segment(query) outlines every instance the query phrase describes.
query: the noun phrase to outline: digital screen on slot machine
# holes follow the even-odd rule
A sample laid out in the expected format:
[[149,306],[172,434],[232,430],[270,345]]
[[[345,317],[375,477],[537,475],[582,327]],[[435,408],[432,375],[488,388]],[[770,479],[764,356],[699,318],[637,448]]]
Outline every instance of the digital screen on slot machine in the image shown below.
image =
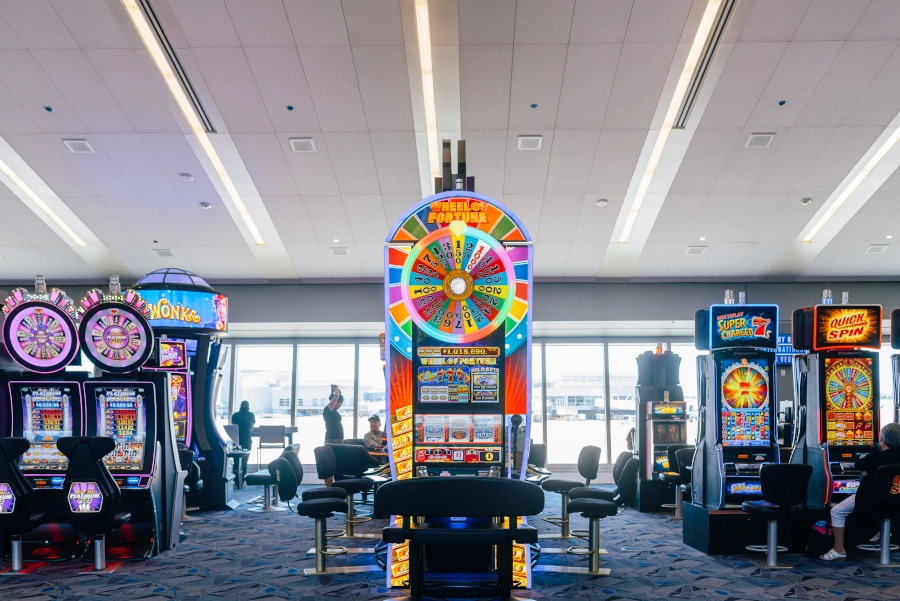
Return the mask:
[[669,461],[667,452],[654,452],[654,471],[661,472],[669,471]]
[[832,482],[832,494],[857,494],[860,481],[859,480],[853,479],[837,479]]
[[825,443],[834,446],[873,446],[877,437],[874,424],[874,415],[873,362],[871,357],[825,357],[823,375],[826,407],[824,412],[825,422]]
[[450,415],[430,414],[415,414],[415,444],[502,444],[501,433],[502,416],[494,414],[454,414]]
[[146,448],[146,404],[147,390],[144,385],[122,385],[96,388],[94,393],[97,407],[97,435],[112,437],[116,442],[116,449],[104,458],[110,471],[140,471],[143,465]]
[[65,385],[16,386],[16,391],[23,408],[23,436],[31,443],[31,447],[20,458],[20,468],[25,472],[44,471],[66,471],[67,459],[57,448],[57,442],[59,438],[73,435],[73,404],[81,403],[77,384]]
[[468,345],[451,345],[429,338],[420,332],[417,337],[414,358],[414,373],[416,381],[416,398],[419,403],[500,403],[503,383],[503,347],[505,343],[503,327],[486,337]]
[[770,367],[769,360],[762,356],[726,358],[722,360],[718,368],[720,383],[719,391],[721,403],[721,438],[723,446],[739,447],[744,446],[769,446],[771,442],[771,434]]
[[726,484],[726,493],[736,495],[762,495],[761,484],[758,478],[753,480],[741,481],[728,481]]
[[415,462],[419,464],[433,464],[437,463],[454,464],[499,464],[502,458],[501,447],[452,446],[442,447],[443,446],[418,446],[415,451]]
[[189,401],[187,373],[170,373],[170,391],[175,435],[178,442],[184,442],[188,422],[187,417]]

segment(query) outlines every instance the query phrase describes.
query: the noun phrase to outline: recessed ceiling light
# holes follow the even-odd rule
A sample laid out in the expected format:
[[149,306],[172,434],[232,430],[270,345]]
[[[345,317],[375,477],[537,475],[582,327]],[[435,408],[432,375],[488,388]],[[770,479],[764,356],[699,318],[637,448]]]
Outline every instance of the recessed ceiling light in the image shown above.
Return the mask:
[[179,176],[182,180],[187,181],[192,181],[194,180],[194,176],[190,173],[184,172],[185,173],[180,173]]
[[596,201],[596,205],[599,207],[606,207],[609,203],[610,202],[606,199],[602,198]]
[[334,239],[333,240],[334,243],[338,243],[339,241],[340,240],[336,238]]
[[204,201],[205,202],[200,202],[199,205],[205,210],[211,209],[211,203]]
[[893,236],[891,235],[887,235],[886,238],[888,239],[892,239]]
[[799,202],[801,205],[806,206],[810,204],[812,200],[811,198],[807,197],[800,199]]
[[705,241],[706,239],[706,237],[700,237],[699,240],[701,241]]
[[53,110],[53,108],[49,106],[45,106],[43,107],[46,112],[52,112]]
[[294,106],[292,105],[287,105],[286,108],[288,111],[292,111],[294,110]]
[[536,109],[538,108],[538,104],[534,103],[530,105],[531,110],[532,109]]

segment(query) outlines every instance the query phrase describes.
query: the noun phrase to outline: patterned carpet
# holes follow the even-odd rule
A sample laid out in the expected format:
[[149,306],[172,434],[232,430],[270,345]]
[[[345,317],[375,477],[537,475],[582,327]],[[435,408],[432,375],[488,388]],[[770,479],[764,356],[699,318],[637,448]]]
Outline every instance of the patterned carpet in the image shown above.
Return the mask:
[[[0,578],[0,600],[35,601],[54,600],[155,601],[294,600],[321,601],[343,599],[358,601],[404,595],[406,591],[386,589],[384,573],[304,577],[302,570],[315,564],[304,552],[313,545],[312,521],[290,512],[264,514],[250,513],[244,504],[237,511],[201,514],[205,520],[188,524],[187,539],[174,550],[145,562],[128,563],[110,576],[77,575],[83,565],[72,562],[48,564],[30,575]],[[857,560],[835,565],[801,558],[796,569],[781,571],[762,570],[739,558],[706,556],[681,544],[681,524],[664,514],[640,514],[630,509],[614,518],[603,520],[602,544],[609,552],[603,564],[612,569],[612,576],[600,577],[566,574],[534,573],[532,591],[520,591],[517,597],[532,599],[591,599],[609,601],[672,599],[692,599],[729,601],[783,599],[824,599],[840,601],[900,599],[900,569],[875,569]],[[372,555],[338,556],[329,565],[374,565]],[[541,564],[585,565],[577,556],[543,555]],[[558,514],[559,495],[548,494],[546,514]],[[543,532],[554,532],[554,528],[539,519],[530,519]],[[237,495],[241,501],[256,495],[259,491],[249,488]],[[375,531],[383,522],[369,523],[362,531]],[[352,546],[369,546],[374,541],[358,539]],[[577,515],[574,527],[585,527],[585,521]],[[343,520],[335,517],[335,527]]]

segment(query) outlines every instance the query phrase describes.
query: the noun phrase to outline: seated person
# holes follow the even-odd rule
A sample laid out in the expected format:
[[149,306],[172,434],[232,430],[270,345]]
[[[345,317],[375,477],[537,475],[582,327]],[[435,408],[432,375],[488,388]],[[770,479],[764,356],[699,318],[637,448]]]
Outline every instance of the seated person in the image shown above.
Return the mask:
[[[374,415],[369,418],[370,430],[363,437],[364,446],[368,452],[385,452],[385,445],[383,441],[385,436],[384,432],[380,430],[381,424],[379,416]],[[377,456],[382,463],[386,463],[386,457]]]
[[844,544],[845,540],[847,518],[854,513],[865,520],[874,514],[877,501],[874,481],[877,469],[884,465],[900,463],[900,424],[892,423],[883,427],[880,434],[881,450],[875,449],[857,462],[855,467],[863,473],[857,493],[849,497],[831,509],[832,526],[835,542],[832,549],[819,558],[827,561],[844,560],[847,554]]

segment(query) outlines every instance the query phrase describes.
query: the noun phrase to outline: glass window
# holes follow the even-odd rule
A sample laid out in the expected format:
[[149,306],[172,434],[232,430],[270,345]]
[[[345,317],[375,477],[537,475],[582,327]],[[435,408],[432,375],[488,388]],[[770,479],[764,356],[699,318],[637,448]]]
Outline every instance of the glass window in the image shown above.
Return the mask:
[[357,416],[357,437],[361,439],[370,427],[368,418],[377,414],[381,419],[383,432],[386,421],[385,420],[385,374],[380,355],[380,345],[359,345],[359,396]]
[[[260,345],[236,345],[237,363],[235,390],[235,410],[239,409],[242,401],[248,401],[251,410],[255,415],[256,425],[291,425],[290,409],[281,407],[278,402],[282,398],[290,398],[292,372],[293,350],[291,345],[268,346]],[[275,459],[281,452],[277,449],[264,449],[261,455],[261,463],[265,464]],[[251,456],[251,461],[255,461],[259,456],[256,452],[259,438],[253,437],[254,452]]]
[[[592,445],[604,448],[606,444],[604,401],[603,344],[579,345],[547,344],[545,348],[548,397],[547,401],[548,435],[548,464],[576,464],[581,447]],[[593,401],[589,406],[569,404],[569,400],[577,397],[589,397]]]
[[708,351],[698,351],[693,344],[672,344],[672,352],[681,357],[679,378],[683,391],[688,421],[687,426],[687,442],[692,445],[696,442],[699,420],[699,413],[697,371],[696,358],[701,355],[705,355]]
[[239,406],[232,409],[231,405],[231,368],[235,350],[235,346],[222,345],[221,351],[225,356],[220,374],[216,382],[217,389],[214,389],[215,399],[215,410],[217,423],[224,425],[230,424],[231,415]]
[[532,344],[532,367],[531,371],[532,377],[532,417],[531,434],[530,438],[533,443],[540,444],[544,443],[543,420],[542,379],[542,353],[540,344]]
[[300,458],[302,463],[315,464],[314,448],[324,444],[325,426],[321,411],[327,405],[332,383],[338,386],[345,400],[340,411],[345,438],[353,438],[354,414],[354,401],[355,345],[298,345],[296,425],[299,430],[294,440],[301,445]]
[[879,361],[880,415],[880,419],[881,427],[894,421],[893,376],[893,369],[891,356],[898,352],[888,346],[883,346],[879,353]]
[[635,389],[637,384],[638,371],[636,357],[646,351],[655,351],[656,344],[644,344],[609,344],[609,371],[611,400],[610,404],[611,420],[611,448],[606,460],[614,462],[620,453],[627,450],[626,438],[630,430],[635,427],[636,409]]

